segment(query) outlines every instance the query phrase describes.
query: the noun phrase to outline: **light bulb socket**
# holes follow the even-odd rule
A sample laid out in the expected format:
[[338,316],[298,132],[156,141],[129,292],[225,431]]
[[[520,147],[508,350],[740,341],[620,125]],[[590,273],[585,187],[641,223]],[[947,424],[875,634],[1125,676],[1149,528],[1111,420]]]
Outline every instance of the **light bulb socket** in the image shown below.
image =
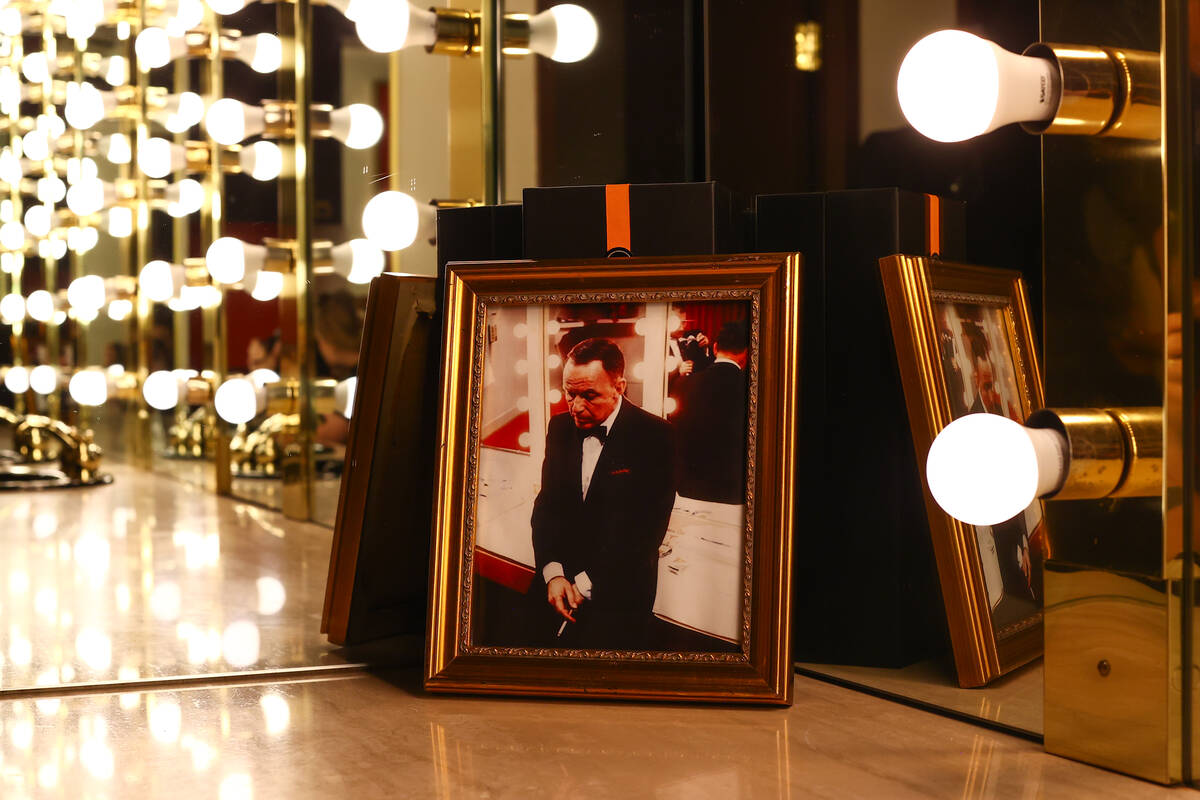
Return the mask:
[[1065,479],[1057,492],[1047,495],[1047,499],[1099,499],[1109,497],[1149,497],[1161,495],[1163,482],[1162,407],[1135,407],[1131,408],[1050,408],[1037,411],[1025,422],[1027,427],[1053,429],[1066,439],[1068,461]]
[[1023,55],[1041,58],[1052,63],[1058,81],[1059,105],[1055,115],[1048,122],[1022,123],[1023,130],[1035,134],[1095,135],[1148,140],[1158,140],[1161,135],[1161,71],[1158,54],[1152,52],[1055,43],[1037,43],[1026,49]]
[[[426,47],[427,52],[457,56],[479,55],[482,49],[481,34],[482,25],[480,13],[460,9],[434,8],[436,39],[435,43]],[[529,55],[532,32],[529,16],[522,14],[510,14],[504,16],[502,24],[502,53],[509,56]]]

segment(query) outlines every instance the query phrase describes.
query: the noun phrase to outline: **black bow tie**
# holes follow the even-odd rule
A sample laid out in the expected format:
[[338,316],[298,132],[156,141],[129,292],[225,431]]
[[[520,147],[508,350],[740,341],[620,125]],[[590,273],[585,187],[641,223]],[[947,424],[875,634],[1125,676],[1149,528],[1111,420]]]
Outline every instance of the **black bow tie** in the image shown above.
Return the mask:
[[590,428],[580,430],[581,441],[585,441],[590,437],[595,437],[602,445],[606,442],[607,430],[603,425],[597,425]]

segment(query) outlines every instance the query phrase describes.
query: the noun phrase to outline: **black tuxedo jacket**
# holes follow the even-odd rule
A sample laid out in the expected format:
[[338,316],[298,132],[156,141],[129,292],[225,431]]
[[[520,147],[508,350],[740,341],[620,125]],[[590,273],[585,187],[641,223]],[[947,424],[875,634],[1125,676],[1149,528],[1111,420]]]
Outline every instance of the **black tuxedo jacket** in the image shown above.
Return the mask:
[[535,500],[531,524],[539,586],[543,568],[550,562],[561,562],[565,577],[573,582],[577,574],[585,571],[593,584],[591,600],[585,600],[569,636],[564,637],[563,646],[614,649],[642,649],[656,594],[659,547],[663,540],[675,499],[672,431],[669,424],[625,399],[603,446],[584,501],[581,485],[582,438],[568,412],[551,418],[548,428],[540,491]]
[[744,503],[745,493],[746,433],[747,424],[746,409],[747,384],[744,372],[734,364],[720,362],[688,376],[684,384],[679,408],[674,417],[677,432],[679,491],[681,495],[702,500],[733,504]]

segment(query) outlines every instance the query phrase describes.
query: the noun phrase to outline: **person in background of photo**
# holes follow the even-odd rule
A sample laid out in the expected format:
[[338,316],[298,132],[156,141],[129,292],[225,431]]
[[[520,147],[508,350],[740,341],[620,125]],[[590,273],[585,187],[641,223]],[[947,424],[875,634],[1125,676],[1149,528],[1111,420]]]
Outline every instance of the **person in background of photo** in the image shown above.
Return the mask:
[[742,322],[730,322],[723,325],[714,344],[714,361],[707,368],[689,375],[683,383],[679,406],[673,418],[676,433],[680,495],[706,501],[733,504],[743,503],[745,495],[746,412],[747,387],[745,373],[748,344],[746,325]]
[[563,391],[569,411],[554,416],[548,424],[540,490],[534,502],[531,523],[537,574],[542,578],[558,630],[551,645],[570,648],[640,650],[648,647],[647,634],[657,588],[658,554],[675,500],[672,430],[667,422],[639,408],[623,396],[626,387],[624,354],[612,340],[594,337],[580,342],[570,350],[563,369]]

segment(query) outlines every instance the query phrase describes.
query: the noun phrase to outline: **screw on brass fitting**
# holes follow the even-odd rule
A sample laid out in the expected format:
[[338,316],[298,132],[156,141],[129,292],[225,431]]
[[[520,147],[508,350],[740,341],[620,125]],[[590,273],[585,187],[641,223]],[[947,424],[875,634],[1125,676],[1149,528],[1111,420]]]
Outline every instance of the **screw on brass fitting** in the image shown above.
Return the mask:
[[1098,499],[1108,497],[1150,497],[1160,495],[1162,487],[1162,409],[1158,407],[1130,408],[1059,408],[1038,410],[1025,423],[1030,428],[1056,429],[1067,441],[1067,470],[1062,486],[1047,498],[1060,499]]
[[1026,49],[1024,55],[1047,59],[1057,67],[1058,87],[1049,87],[1060,91],[1059,108],[1053,118],[1045,122],[1021,124],[1027,132],[1038,134],[1096,135],[1151,140],[1160,139],[1161,72],[1158,53],[1083,45],[1037,43]]

